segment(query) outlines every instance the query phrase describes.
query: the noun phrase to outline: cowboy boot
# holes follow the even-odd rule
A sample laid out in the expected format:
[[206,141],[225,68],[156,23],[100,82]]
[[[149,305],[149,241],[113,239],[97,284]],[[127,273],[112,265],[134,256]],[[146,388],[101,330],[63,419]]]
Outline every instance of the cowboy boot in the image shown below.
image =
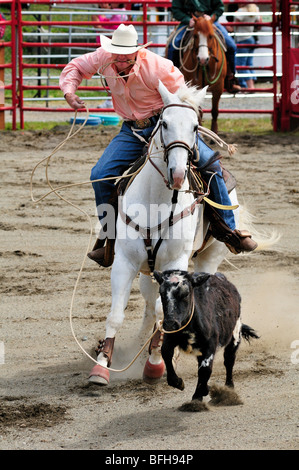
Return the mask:
[[222,218],[215,209],[210,206],[205,208],[205,212],[210,222],[210,230],[214,238],[219,241],[224,242],[227,247],[232,253],[237,254],[244,252],[250,252],[256,249],[258,245],[252,238],[251,234],[246,230],[237,230],[239,229],[232,230],[229,228]]
[[232,71],[232,70],[228,60],[227,63],[227,74],[225,80],[225,87],[228,93],[235,94],[241,91],[241,86],[238,85],[238,81],[235,75]]
[[[113,262],[114,258],[114,252],[115,238],[106,238],[102,236],[96,240],[96,242],[91,252],[86,255],[92,260],[99,264],[100,266],[107,267],[111,266]],[[116,225],[118,210],[118,187],[116,186],[112,192],[109,200],[109,204],[113,206],[115,213],[115,221],[114,219],[115,227],[115,234],[116,232]]]
[[114,258],[114,251],[115,239],[107,239],[109,238],[103,240],[97,239],[92,251],[87,254],[87,256],[98,264],[103,267],[108,267],[112,265]]

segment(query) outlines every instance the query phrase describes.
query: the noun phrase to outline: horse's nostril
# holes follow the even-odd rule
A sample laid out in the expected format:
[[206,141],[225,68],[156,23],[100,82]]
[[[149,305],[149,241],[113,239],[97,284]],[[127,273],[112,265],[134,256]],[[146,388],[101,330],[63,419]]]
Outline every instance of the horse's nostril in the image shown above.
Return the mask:
[[173,182],[173,172],[172,168],[170,168],[169,173],[169,182],[172,186]]

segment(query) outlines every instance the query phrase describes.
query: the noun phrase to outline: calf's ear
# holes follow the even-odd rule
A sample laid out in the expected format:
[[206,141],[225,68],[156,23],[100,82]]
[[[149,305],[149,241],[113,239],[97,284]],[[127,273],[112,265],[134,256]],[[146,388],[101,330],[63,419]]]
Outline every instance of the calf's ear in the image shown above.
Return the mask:
[[205,273],[196,273],[192,274],[192,285],[194,286],[198,286],[204,283],[209,279],[210,275],[211,274]]
[[156,280],[160,285],[163,281],[163,275],[161,271],[157,271],[155,269],[153,273]]

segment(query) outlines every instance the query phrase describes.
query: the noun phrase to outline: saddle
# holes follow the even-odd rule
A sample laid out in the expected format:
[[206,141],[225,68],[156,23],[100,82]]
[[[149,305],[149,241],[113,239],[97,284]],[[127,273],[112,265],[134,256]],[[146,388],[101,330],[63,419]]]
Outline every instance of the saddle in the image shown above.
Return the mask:
[[[200,194],[207,185],[206,180],[208,180],[214,171],[213,164],[221,158],[219,152],[215,152],[213,156],[209,159],[207,163],[198,170],[191,166],[188,175],[190,190]],[[127,190],[133,181],[134,181],[135,175],[130,178],[128,178],[124,176],[119,180],[115,186],[111,200],[115,201],[119,195],[124,195]],[[115,239],[107,239],[105,250],[105,259],[104,263],[105,267],[111,266],[114,258],[114,249]],[[220,161],[222,170],[222,174],[229,194],[236,186],[236,178],[227,170],[223,166]],[[137,175],[138,170],[143,166],[147,157],[146,147],[143,155],[136,160],[129,168],[125,174],[136,173]],[[211,222],[215,222],[215,216],[216,210],[210,206],[205,208],[205,214]],[[212,234],[212,230],[208,230],[209,235],[205,242],[206,243]],[[117,204],[113,203],[114,207],[117,213]],[[202,246],[194,256],[203,248]],[[116,223],[117,216],[115,220]]]

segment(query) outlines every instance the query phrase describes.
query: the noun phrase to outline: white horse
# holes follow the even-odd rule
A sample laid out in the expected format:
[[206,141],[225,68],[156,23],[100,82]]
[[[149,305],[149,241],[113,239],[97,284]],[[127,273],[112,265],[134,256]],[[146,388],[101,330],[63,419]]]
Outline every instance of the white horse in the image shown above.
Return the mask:
[[[189,189],[187,174],[189,162],[193,155],[198,131],[198,109],[203,103],[206,91],[193,88],[180,90],[175,94],[170,93],[160,81],[159,89],[164,105],[160,119],[152,135],[149,151],[149,159],[128,188],[119,209],[115,255],[111,273],[112,302],[111,309],[106,322],[106,339],[98,355],[97,362],[91,372],[89,380],[94,383],[105,384],[109,383],[109,369],[115,336],[122,325],[133,280],[140,271],[140,288],[145,301],[145,309],[142,332],[149,331],[155,323],[155,308],[159,286],[150,275],[149,263],[154,262],[154,268],[161,271],[171,269],[188,270],[188,263],[193,253],[201,247],[208,225],[203,216],[203,205],[195,202],[196,196]],[[213,239],[194,260],[195,271],[202,272],[215,273],[228,252],[226,245]],[[157,342],[152,347],[150,356],[146,364],[145,375],[152,377],[163,376],[164,366]],[[232,204],[238,205],[235,189],[230,194]],[[238,209],[234,214],[238,225]],[[177,193],[177,203],[172,197]],[[153,259],[148,254],[154,254]]]

